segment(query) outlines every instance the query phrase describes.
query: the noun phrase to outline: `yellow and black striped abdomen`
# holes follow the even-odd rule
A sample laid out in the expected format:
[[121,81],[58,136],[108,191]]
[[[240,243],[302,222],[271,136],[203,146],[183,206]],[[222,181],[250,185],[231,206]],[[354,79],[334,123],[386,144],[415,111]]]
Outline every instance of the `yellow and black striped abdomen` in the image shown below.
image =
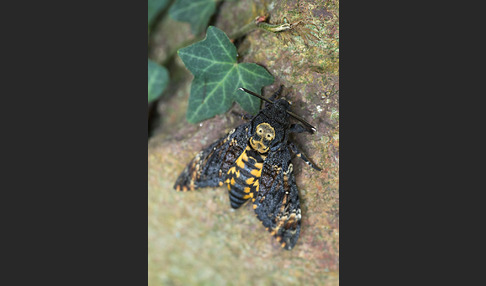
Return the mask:
[[248,145],[246,148],[238,158],[235,163],[228,171],[225,182],[228,188],[230,201],[232,208],[238,208],[251,197],[254,201],[259,188],[259,180],[265,157],[253,150]]

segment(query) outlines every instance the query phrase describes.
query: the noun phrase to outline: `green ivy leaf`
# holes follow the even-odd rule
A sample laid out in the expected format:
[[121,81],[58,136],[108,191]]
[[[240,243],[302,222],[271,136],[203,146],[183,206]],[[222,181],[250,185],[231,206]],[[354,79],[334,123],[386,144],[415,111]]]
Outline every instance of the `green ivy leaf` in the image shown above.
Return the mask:
[[148,23],[149,27],[152,21],[159,12],[167,5],[169,1],[167,0],[148,0]]
[[149,59],[148,62],[148,102],[152,101],[156,99],[161,95],[167,84],[169,78],[168,73],[165,67],[161,66],[154,62]]
[[238,102],[243,109],[249,113],[255,114],[259,111],[260,105],[260,99],[246,93],[237,88],[243,87],[255,92],[260,93],[263,86],[273,83],[274,79],[264,68],[256,64],[250,63],[242,63],[238,64],[236,60],[237,53],[236,48],[230,41],[224,32],[210,25],[205,39],[192,45],[179,50],[178,54],[186,66],[194,76],[194,79],[191,86],[191,90],[186,117],[189,122],[196,123],[212,117],[217,114],[221,114],[226,112],[230,108],[234,101]]
[[190,23],[192,33],[196,35],[202,33],[208,24],[210,18],[214,13],[216,9],[216,0],[178,0],[169,8],[169,15],[173,18],[177,20]]

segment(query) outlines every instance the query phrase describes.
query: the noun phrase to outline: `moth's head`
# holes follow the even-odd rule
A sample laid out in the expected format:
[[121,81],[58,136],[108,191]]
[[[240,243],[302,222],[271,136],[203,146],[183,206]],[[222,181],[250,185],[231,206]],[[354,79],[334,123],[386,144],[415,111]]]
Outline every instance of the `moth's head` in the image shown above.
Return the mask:
[[277,100],[272,103],[273,106],[272,106],[275,111],[274,112],[281,116],[286,118],[288,117],[287,110],[289,110],[291,105],[291,103],[287,100],[283,98]]
[[[275,99],[280,95],[283,85],[282,85],[276,93],[269,99],[264,98],[264,97],[249,90],[244,88],[238,88],[243,91],[259,98],[266,102],[265,108],[254,118],[253,122],[258,126],[259,124],[267,122],[274,129],[274,133],[277,137],[281,137],[281,138],[275,138],[275,135],[273,140],[278,143],[286,132],[280,132],[282,128],[284,131],[290,126],[289,121],[289,116],[300,121],[306,128],[309,133],[313,134],[317,129],[299,116],[290,111],[290,102],[285,99]],[[266,121],[259,118],[261,120],[255,120],[261,116],[268,118]],[[266,149],[267,145],[266,144],[264,149]],[[252,133],[255,133],[254,129]]]

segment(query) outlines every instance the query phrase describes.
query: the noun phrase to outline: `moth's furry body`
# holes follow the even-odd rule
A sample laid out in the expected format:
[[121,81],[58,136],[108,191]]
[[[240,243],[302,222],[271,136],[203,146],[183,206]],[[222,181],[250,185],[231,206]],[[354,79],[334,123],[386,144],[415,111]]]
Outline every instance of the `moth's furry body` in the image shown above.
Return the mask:
[[254,210],[258,218],[267,229],[280,243],[282,247],[289,250],[293,248],[299,238],[301,219],[301,212],[298,191],[293,173],[293,166],[291,162],[291,152],[295,154],[317,170],[321,170],[311,163],[307,159],[289,139],[289,133],[299,133],[307,130],[301,124],[291,124],[289,120],[289,113],[290,104],[284,99],[276,99],[282,91],[282,87],[269,99],[274,101],[268,104],[255,116],[203,150],[191,161],[176,181],[174,188],[179,191],[193,190],[204,187],[214,187],[226,185],[229,191],[229,198],[232,208],[238,208],[251,198]]

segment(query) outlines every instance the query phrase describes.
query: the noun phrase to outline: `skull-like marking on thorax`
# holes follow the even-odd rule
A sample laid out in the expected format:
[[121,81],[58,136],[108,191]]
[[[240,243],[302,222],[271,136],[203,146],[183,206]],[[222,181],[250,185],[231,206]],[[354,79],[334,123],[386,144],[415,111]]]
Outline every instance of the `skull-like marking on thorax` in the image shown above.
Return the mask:
[[267,123],[261,123],[256,127],[256,131],[249,141],[252,148],[256,150],[260,153],[264,153],[268,152],[270,147],[270,143],[275,137],[275,131],[273,127],[269,124]]

